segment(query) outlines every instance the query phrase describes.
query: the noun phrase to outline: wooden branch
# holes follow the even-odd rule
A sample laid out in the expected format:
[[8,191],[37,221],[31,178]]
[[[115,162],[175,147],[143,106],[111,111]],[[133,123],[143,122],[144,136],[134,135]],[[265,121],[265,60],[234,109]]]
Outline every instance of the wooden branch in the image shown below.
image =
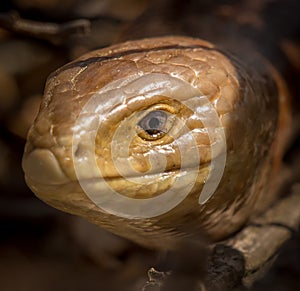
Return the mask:
[[293,232],[296,232],[300,224],[300,184],[295,184],[292,190],[292,195],[281,200],[264,214],[256,219],[233,238],[227,242],[228,245],[242,253],[245,259],[245,275],[243,281],[245,285],[251,284],[263,271],[263,267],[275,256],[282,245],[292,236]]
[[90,30],[91,25],[90,21],[85,19],[81,19],[75,20],[60,24],[47,22],[42,22],[25,19],[21,18],[17,12],[13,11],[12,12],[0,13],[0,27],[16,33],[33,36],[39,39],[44,39],[52,41],[60,41],[69,36],[77,35],[86,35]]
[[[197,282],[192,289],[185,290],[210,291],[224,291],[229,290],[241,284],[247,287],[264,274],[276,256],[280,248],[297,230],[300,224],[300,184],[295,184],[292,189],[292,194],[281,199],[275,205],[262,215],[256,218],[248,225],[232,238],[220,244],[213,246],[213,250],[208,263],[208,268],[205,280],[199,281],[199,277],[196,277]],[[164,291],[171,290],[164,288],[173,280],[177,285],[176,278],[177,274],[159,272],[151,268],[148,273],[149,281],[142,287],[141,291]],[[172,290],[182,290],[175,287]],[[193,280],[193,278],[188,278],[188,280]]]

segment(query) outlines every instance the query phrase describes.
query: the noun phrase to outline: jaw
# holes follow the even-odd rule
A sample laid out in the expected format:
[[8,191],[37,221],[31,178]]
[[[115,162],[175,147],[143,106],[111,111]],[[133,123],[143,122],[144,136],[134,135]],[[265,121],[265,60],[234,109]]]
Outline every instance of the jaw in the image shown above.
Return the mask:
[[[68,212],[74,212],[72,208],[81,208],[96,207],[105,212],[105,205],[115,203],[117,197],[118,204],[123,205],[123,200],[126,200],[124,208],[139,201],[145,201],[145,208],[147,208],[147,204],[151,199],[159,204],[165,204],[172,200],[172,204],[176,205],[196,189],[200,191],[208,176],[210,163],[200,165],[193,163],[179,169],[173,169],[168,171],[143,173],[139,175],[115,176],[99,177],[94,170],[90,168],[84,168],[85,177],[82,179],[78,179],[77,171],[72,178],[72,176],[65,174],[62,167],[59,159],[53,154],[51,150],[35,148],[33,151],[29,151],[24,155],[23,164],[27,184],[38,197],[55,207]],[[154,202],[148,208],[158,208]],[[75,168],[73,163],[68,169]],[[160,198],[166,194],[168,198]],[[111,205],[109,209],[115,208]]]
[[106,212],[99,204],[99,199],[113,200],[113,195],[116,194],[134,200],[151,200],[151,198],[157,198],[162,194],[170,190],[177,196],[182,196],[187,190],[195,192],[195,187],[201,189],[209,173],[209,167],[206,165],[199,168],[190,168],[166,172],[140,176],[124,178],[125,177],[101,178],[88,179],[80,181],[71,181],[61,184],[50,184],[40,183],[32,179],[28,175],[25,177],[27,183],[35,194],[42,200],[50,204],[56,208],[72,213],[77,212],[73,209],[87,209],[97,207],[102,212]]

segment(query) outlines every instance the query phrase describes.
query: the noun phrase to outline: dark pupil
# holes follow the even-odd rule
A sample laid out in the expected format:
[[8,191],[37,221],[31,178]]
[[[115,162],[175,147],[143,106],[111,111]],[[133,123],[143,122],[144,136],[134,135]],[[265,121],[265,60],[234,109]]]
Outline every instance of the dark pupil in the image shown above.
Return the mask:
[[149,127],[152,129],[154,129],[158,127],[160,123],[160,121],[156,118],[151,118],[151,120],[149,122]]
[[150,135],[158,135],[166,132],[166,128],[165,128],[168,116],[166,112],[158,110],[148,113],[138,124],[139,126]]

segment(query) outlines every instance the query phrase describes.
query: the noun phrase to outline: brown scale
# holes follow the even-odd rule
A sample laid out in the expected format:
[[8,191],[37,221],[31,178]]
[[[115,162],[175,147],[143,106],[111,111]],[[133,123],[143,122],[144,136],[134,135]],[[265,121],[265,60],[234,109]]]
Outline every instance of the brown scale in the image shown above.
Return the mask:
[[[276,180],[280,172],[282,158],[293,133],[290,92],[296,89],[282,77],[290,64],[281,49],[280,42],[285,36],[282,29],[273,34],[269,33],[271,26],[265,19],[272,19],[270,12],[276,18],[279,11],[264,3],[245,1],[231,6],[218,1],[212,6],[211,1],[203,1],[201,5],[196,1],[161,1],[154,14],[151,7],[124,33],[120,40],[160,36],[121,43],[89,53],[57,70],[48,79],[40,112],[29,133],[23,161],[23,166],[28,184],[35,194],[47,203],[61,210],[81,216],[115,233],[152,248],[173,249],[182,238],[201,237],[204,233],[213,241],[221,240],[236,231],[254,214],[267,208],[278,195]],[[161,74],[167,79],[176,77],[207,97],[218,116],[225,133],[226,141],[226,163],[222,178],[213,195],[203,204],[198,203],[199,194],[208,180],[212,155],[212,142],[207,143],[208,135],[201,120],[191,121],[193,114],[182,104],[193,97],[180,88],[169,95],[160,94],[154,96],[141,93],[140,99],[134,99],[139,93],[127,93],[131,87],[125,82],[120,85],[127,98],[114,103],[109,98],[101,100],[100,107],[86,116],[86,120],[98,118],[96,110],[104,110],[103,126],[96,134],[95,156],[96,164],[104,173],[102,178],[95,175],[93,167],[87,168],[85,174],[87,180],[94,181],[106,180],[111,187],[125,197],[132,197],[136,199],[148,199],[166,191],[174,185],[180,166],[180,153],[175,141],[185,146],[185,140],[179,139],[185,132],[178,129],[179,124],[174,122],[167,133],[147,138],[147,132],[141,135],[138,130],[129,144],[128,159],[139,168],[140,177],[134,180],[142,184],[125,180],[113,164],[114,158],[111,154],[113,138],[123,120],[127,121],[118,141],[118,148],[126,147],[130,134],[145,116],[141,112],[154,112],[159,108],[185,121],[193,132],[202,163],[195,165],[188,145],[186,153],[190,160],[186,176],[196,168],[198,172],[195,183],[187,197],[176,206],[166,212],[152,217],[130,218],[111,213],[96,205],[86,194],[78,182],[72,152],[72,135],[78,133],[75,124],[83,108],[95,94],[110,84],[136,75],[148,76],[151,83],[151,74]],[[149,158],[152,152],[162,152],[167,160],[165,172],[154,172],[154,180],[145,184],[141,182],[145,171],[149,170]],[[75,152],[77,158],[92,149],[83,142],[79,144]],[[179,196],[188,177],[176,191]],[[105,112],[106,104],[111,105]]]

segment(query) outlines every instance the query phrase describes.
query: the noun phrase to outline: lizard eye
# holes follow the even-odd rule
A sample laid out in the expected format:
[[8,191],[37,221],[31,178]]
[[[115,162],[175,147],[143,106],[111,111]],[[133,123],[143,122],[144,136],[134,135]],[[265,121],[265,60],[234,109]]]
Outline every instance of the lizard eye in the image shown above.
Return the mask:
[[139,136],[143,139],[148,140],[156,140],[161,138],[167,134],[171,127],[174,119],[174,115],[173,115],[168,112],[161,110],[154,110],[145,115],[138,123],[137,126],[137,132]]

